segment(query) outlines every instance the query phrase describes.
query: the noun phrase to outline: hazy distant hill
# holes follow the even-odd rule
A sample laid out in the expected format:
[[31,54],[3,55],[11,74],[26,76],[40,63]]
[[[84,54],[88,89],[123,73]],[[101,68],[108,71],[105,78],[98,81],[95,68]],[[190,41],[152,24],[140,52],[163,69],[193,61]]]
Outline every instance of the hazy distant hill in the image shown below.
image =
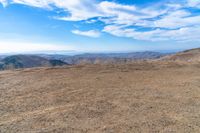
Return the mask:
[[150,52],[146,51],[148,52],[143,52],[123,53],[105,53],[93,54],[89,53],[71,56],[67,55],[61,55],[57,54],[53,55],[44,54],[32,55],[16,55],[4,57],[3,59],[0,59],[0,70],[8,69],[23,68],[39,67],[52,66],[59,66],[71,64],[71,65],[76,64],[83,64],[87,63],[92,64],[97,64],[116,63],[122,63],[133,62],[138,60],[142,60],[157,59],[166,55],[168,54],[162,54],[164,53],[154,52]]
[[51,66],[57,66],[66,65],[68,64],[59,60],[49,60],[45,58],[33,55],[12,55],[14,56],[10,56],[6,57],[0,61],[0,70],[9,69],[26,68],[38,67]]
[[155,59],[157,59],[166,55],[158,52],[134,52],[132,53],[103,53],[95,54],[89,53],[72,56],[60,55],[41,55],[44,57],[48,59],[54,59],[61,60],[67,63],[72,64],[89,63],[93,63],[91,64],[98,63],[120,63],[138,60]]
[[0,55],[0,60],[1,60],[7,56],[5,55]]

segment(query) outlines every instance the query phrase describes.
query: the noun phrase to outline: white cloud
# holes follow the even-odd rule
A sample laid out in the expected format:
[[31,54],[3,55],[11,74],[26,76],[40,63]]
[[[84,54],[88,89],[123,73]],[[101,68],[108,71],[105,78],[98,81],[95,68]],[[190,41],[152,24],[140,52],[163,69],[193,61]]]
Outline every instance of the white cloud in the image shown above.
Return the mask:
[[[185,9],[189,7],[196,8],[200,8],[200,0],[187,0],[172,2],[164,2],[160,5],[156,5],[145,7],[139,7],[135,5],[128,5],[120,4],[115,2],[92,0],[9,0],[9,2],[13,3],[24,4],[30,6],[47,9],[53,9],[55,7],[62,9],[70,15],[62,17],[58,16],[54,18],[67,21],[85,21],[85,23],[94,23],[97,21],[92,19],[96,17],[106,25],[103,29],[103,32],[106,32],[116,36],[124,37],[128,37],[140,40],[150,40],[154,41],[165,40],[174,40],[178,41],[183,40],[200,40],[200,36],[193,33],[200,33],[200,15],[194,14],[188,10]],[[72,33],[84,36],[93,37],[99,37],[101,32],[93,30],[86,31],[75,30]],[[7,0],[0,0],[5,6],[7,2]],[[142,29],[146,30],[140,30],[137,28],[138,26]]]
[[[122,12],[118,12],[118,16],[110,19],[104,20],[107,24],[108,25],[104,27],[103,31],[111,34],[115,36],[123,37],[127,37],[139,40],[156,41],[166,41],[170,40],[177,41],[200,41],[200,16],[198,15],[193,15],[189,10],[181,9],[186,6],[181,3],[179,4],[170,4],[162,5],[166,7],[162,9],[160,9],[155,7],[153,8],[148,8],[140,9],[139,12],[131,12],[133,13],[127,15],[127,12],[123,13]],[[147,30],[138,30],[136,26],[140,26],[140,28],[143,28]],[[134,9],[131,10],[134,11]]]
[[12,0],[11,3],[15,3],[22,4],[34,7],[42,8],[47,9],[52,9],[55,7],[62,9],[70,14],[69,16],[61,17],[58,16],[54,17],[54,18],[62,20],[71,21],[75,21],[86,20],[86,19],[94,17],[99,15],[98,11],[97,13],[96,10],[96,5],[94,0],[90,1],[92,0]]
[[193,7],[198,7],[199,9],[200,5],[200,0],[187,0],[187,2],[188,6]]
[[200,26],[194,27],[182,28],[174,30],[165,30],[159,29],[159,28],[154,30],[148,31],[137,31],[134,29],[124,27],[115,25],[116,26],[111,25],[110,26],[106,26],[103,31],[111,34],[115,36],[123,37],[127,37],[139,40],[156,41],[166,41],[170,40],[177,41],[200,41],[199,39],[200,37]]
[[4,7],[7,6],[8,3],[7,0],[0,0],[0,4],[1,2]]
[[171,28],[171,29],[176,28],[187,27],[197,25],[199,25],[200,20],[200,16],[193,16],[195,17],[191,17],[177,18],[179,17],[175,18],[177,17],[171,18],[171,19],[167,17],[158,21],[154,22],[156,27]]
[[73,30],[72,33],[75,34],[83,36],[91,37],[96,38],[100,37],[100,32],[95,30],[83,31],[77,30]]
[[166,15],[157,20],[151,21],[144,21],[140,23],[138,23],[135,25],[147,27],[166,28],[171,29],[186,27],[189,27],[197,25],[200,25],[200,16],[191,16],[192,14],[190,12],[182,10],[177,10],[179,11],[170,12]]
[[111,34],[115,36],[122,37],[127,37],[139,40],[152,40],[150,41],[158,40],[156,41],[161,40],[166,40],[163,38],[161,39],[160,37],[156,37],[162,32],[160,29],[158,29],[151,31],[143,32],[137,31],[134,29],[128,28],[121,26],[113,25],[109,25],[111,26],[106,26],[103,31]]

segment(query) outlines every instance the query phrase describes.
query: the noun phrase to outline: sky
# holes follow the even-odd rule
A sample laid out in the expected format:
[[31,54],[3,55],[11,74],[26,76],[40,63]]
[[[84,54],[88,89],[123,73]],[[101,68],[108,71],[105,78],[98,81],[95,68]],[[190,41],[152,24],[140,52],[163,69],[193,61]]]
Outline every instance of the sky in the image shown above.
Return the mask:
[[0,0],[0,53],[26,52],[41,51],[71,51],[94,52],[119,52],[146,51],[174,51],[200,47],[200,0]]

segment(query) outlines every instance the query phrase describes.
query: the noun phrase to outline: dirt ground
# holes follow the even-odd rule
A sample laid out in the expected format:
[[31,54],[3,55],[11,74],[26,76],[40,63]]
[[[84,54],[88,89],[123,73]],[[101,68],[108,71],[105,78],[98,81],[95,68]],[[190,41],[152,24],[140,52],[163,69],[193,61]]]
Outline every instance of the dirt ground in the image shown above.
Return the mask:
[[111,65],[83,65],[59,68],[40,68],[10,71],[4,71],[0,72],[0,133],[43,133],[47,132],[58,133],[144,133],[200,133],[200,65],[184,65],[173,63],[148,63],[145,62],[141,63]]

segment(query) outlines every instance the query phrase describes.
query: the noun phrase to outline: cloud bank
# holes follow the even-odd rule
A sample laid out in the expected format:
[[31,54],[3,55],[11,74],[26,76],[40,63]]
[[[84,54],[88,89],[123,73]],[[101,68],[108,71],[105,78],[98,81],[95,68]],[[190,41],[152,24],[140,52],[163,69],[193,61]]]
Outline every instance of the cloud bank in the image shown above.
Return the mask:
[[[115,1],[101,1],[101,2],[93,0],[8,0],[0,0],[1,3],[5,6],[11,4],[21,4],[34,7],[41,8],[49,10],[54,10],[54,8],[58,8],[64,11],[70,15],[62,17],[58,16],[52,16],[56,19],[67,21],[83,21],[88,24],[88,22],[94,23],[99,21],[104,23],[105,26],[101,29],[97,29],[103,32],[108,33],[115,36],[132,38],[137,40],[156,41],[200,41],[200,0],[193,0],[171,1],[167,1],[160,3],[154,3],[153,5],[149,5],[145,7],[141,7],[136,5],[126,5],[114,2]],[[99,37],[100,33],[96,30],[92,29],[88,31],[73,30],[72,33],[85,36],[92,37]],[[92,19],[95,19],[95,21],[88,21]]]

